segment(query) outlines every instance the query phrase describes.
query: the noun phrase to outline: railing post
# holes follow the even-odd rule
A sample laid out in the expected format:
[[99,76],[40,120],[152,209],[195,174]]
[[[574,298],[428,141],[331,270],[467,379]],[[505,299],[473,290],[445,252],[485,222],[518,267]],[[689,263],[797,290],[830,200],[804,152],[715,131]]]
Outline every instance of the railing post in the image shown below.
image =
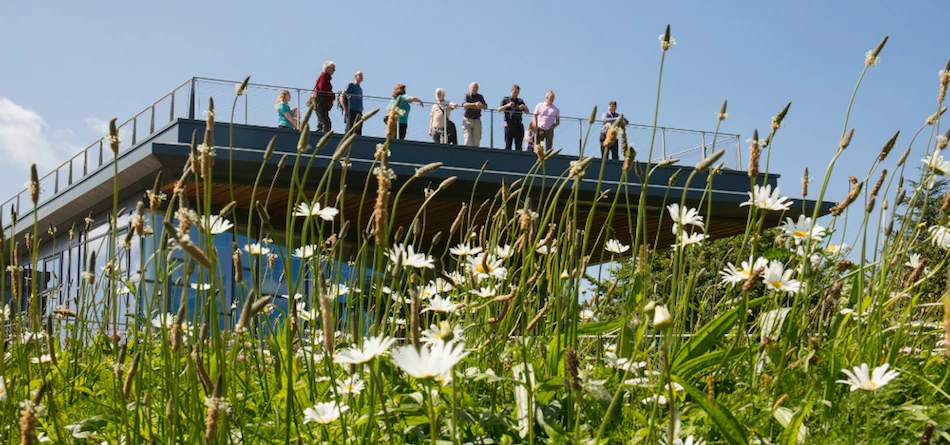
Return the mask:
[[137,136],[137,117],[139,116],[137,116],[133,118],[132,134],[132,139],[131,146],[133,146],[136,144]]
[[665,128],[661,128],[661,152],[662,160],[666,160],[667,157],[666,152],[666,145]]
[[[702,134],[702,146],[703,158],[707,157],[705,131],[703,131]],[[713,150],[715,150],[715,147],[713,147]]]
[[736,168],[737,170],[741,170],[742,163],[741,152],[741,148],[740,146],[739,135],[735,136],[735,140],[737,155],[737,163]]
[[172,90],[171,97],[169,117],[169,121],[167,122],[171,122],[174,120],[175,112],[174,114],[175,104],[175,94],[177,91],[177,89],[173,91]]
[[151,107],[150,129],[150,134],[154,133],[155,129],[155,106],[154,103]]
[[578,135],[579,157],[582,157],[584,148],[583,145],[583,139],[582,141],[583,135],[583,121],[579,119],[578,120],[579,128]]
[[88,173],[88,146],[83,152],[83,176],[87,175]]
[[191,86],[189,100],[189,106],[188,117],[191,121],[195,119],[195,103],[197,82],[195,76],[191,80]]
[[54,194],[58,193],[59,189],[59,168],[57,167],[54,173]]
[[103,164],[103,141],[101,138],[99,141],[99,159],[98,166],[102,166]]
[[489,112],[490,118],[490,148],[494,148],[494,132],[493,130],[494,126],[494,114],[493,112]]
[[245,101],[245,125],[249,124],[248,123],[248,99],[249,91],[245,91],[244,93]]
[[73,161],[74,157],[69,160],[69,168],[68,181],[68,185],[71,185],[73,181]]

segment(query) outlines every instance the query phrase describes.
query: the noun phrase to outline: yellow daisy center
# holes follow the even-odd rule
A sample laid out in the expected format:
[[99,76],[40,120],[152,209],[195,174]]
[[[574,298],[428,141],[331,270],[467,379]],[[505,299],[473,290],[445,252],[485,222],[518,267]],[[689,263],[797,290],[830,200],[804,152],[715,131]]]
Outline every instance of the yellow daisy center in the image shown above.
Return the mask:
[[488,273],[490,273],[492,267],[485,263],[478,263],[476,267],[476,271],[483,274]]
[[774,287],[779,288],[783,286],[783,282],[781,281],[772,281],[771,284]]
[[796,231],[792,234],[796,237],[806,237],[808,236],[806,232],[799,230],[797,231]]

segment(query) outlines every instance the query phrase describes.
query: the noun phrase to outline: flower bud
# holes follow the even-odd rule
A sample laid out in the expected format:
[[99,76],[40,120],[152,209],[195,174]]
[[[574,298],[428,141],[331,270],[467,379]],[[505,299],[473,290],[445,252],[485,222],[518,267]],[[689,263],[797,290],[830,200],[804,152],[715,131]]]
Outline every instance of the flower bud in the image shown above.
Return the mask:
[[656,306],[654,311],[653,328],[660,330],[664,330],[669,327],[672,323],[672,319],[670,314],[668,310],[665,306]]

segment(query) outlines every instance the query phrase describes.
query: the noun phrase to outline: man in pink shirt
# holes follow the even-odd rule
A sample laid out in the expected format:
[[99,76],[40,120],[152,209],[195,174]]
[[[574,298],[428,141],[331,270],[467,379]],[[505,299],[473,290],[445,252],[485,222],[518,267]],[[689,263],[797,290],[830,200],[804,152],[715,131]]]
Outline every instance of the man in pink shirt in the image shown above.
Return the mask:
[[553,145],[554,130],[560,123],[560,110],[553,104],[555,96],[553,91],[546,92],[546,101],[538,104],[535,108],[533,120],[538,132],[536,136],[539,145],[543,140],[547,150],[551,150]]

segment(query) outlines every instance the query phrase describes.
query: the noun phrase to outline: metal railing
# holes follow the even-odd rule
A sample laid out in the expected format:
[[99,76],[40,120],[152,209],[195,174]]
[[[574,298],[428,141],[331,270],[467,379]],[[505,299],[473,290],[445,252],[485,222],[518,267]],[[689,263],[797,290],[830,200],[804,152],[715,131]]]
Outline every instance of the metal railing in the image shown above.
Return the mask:
[[[738,169],[742,168],[739,135],[664,127],[658,127],[654,144],[654,162],[667,159],[678,159],[687,166],[720,149],[726,149],[726,154],[722,160],[726,165]],[[277,126],[276,100],[281,90],[290,90],[292,98],[290,106],[298,109],[300,118],[305,114],[307,101],[313,89],[257,84],[249,84],[246,92],[232,111],[230,100],[215,100],[217,120],[223,122],[229,119],[233,110],[236,123],[264,126]],[[589,125],[589,119],[561,115],[561,123],[555,133],[554,147],[563,149],[562,153],[599,155],[599,136],[603,123],[600,119]],[[423,93],[410,91],[410,95],[418,97],[426,103],[423,108],[412,102],[408,122],[406,140],[433,142],[429,129],[431,105],[435,103],[434,97],[427,100]],[[481,112],[482,136],[479,146],[486,148],[505,148],[504,112],[495,111],[496,105],[490,103],[489,108]],[[236,82],[209,78],[196,78],[196,102],[204,107],[209,98],[233,98]],[[390,102],[390,97],[363,95],[363,107],[366,112],[378,107],[382,112],[363,124],[363,136],[384,137],[386,128],[382,118]],[[649,125],[628,124],[627,129],[628,142],[636,148],[641,159],[646,155],[653,137],[653,127]],[[345,128],[344,117],[334,96],[334,107],[330,112],[333,130],[341,133]],[[464,144],[462,121],[463,108],[459,107],[450,114],[457,128],[459,145]],[[526,130],[532,115],[524,112],[523,120]],[[338,80],[336,95],[347,85]],[[317,116],[313,115],[310,122],[312,129],[316,127]],[[584,141],[589,127],[590,135],[585,148]]]
[[[121,153],[135,146],[138,142],[151,135],[159,128],[179,118],[194,118],[194,99],[193,94],[195,81],[193,77],[175,88],[129,119],[117,126],[120,138],[119,151]],[[78,152],[65,162],[39,178],[41,202],[54,197],[91,173],[112,162],[113,155],[105,134],[101,138]],[[0,204],[1,209],[15,211],[17,215],[23,216],[24,205],[30,206],[29,190],[25,189]]]
[[[179,118],[201,118],[209,98],[217,99],[215,113],[219,122],[229,122],[233,113],[234,123],[277,127],[276,99],[280,91],[289,90],[292,95],[292,106],[299,109],[302,118],[311,89],[251,84],[231,109],[237,82],[216,79],[192,77],[117,127],[120,135],[120,154],[154,133],[159,128]],[[726,165],[741,169],[741,155],[738,135],[719,133],[714,136],[714,132],[657,127],[654,145],[654,162],[675,158],[685,165],[693,164],[719,149],[726,149],[726,155],[722,160]],[[98,170],[112,161],[109,145],[104,136],[40,178],[40,202],[46,201],[67,189],[82,178]],[[587,118],[561,116],[561,125],[557,128],[554,146],[562,149],[564,154],[599,154],[599,135],[603,122],[598,120],[591,124]],[[488,148],[505,148],[504,112],[498,112],[491,107],[482,111],[482,135],[480,147]],[[429,132],[430,106],[434,101],[422,99],[422,93],[415,93],[427,104],[424,108],[411,104],[406,140],[433,142]],[[653,136],[653,126],[629,124],[627,128],[628,142],[636,148],[641,159],[647,153]],[[30,205],[29,190],[25,189],[0,204],[3,210],[12,210],[22,217],[23,205]],[[381,116],[386,113],[380,113],[363,124],[363,136],[385,137],[386,128]],[[363,95],[364,111],[379,108],[384,112],[392,99],[386,97]],[[334,130],[342,132],[345,127],[342,111],[337,105],[330,112]],[[458,108],[454,114],[460,144],[464,144],[461,120],[464,109]],[[532,114],[524,113],[525,128]],[[588,133],[590,139],[585,150],[584,139]],[[315,128],[316,116],[312,116],[311,125]]]

